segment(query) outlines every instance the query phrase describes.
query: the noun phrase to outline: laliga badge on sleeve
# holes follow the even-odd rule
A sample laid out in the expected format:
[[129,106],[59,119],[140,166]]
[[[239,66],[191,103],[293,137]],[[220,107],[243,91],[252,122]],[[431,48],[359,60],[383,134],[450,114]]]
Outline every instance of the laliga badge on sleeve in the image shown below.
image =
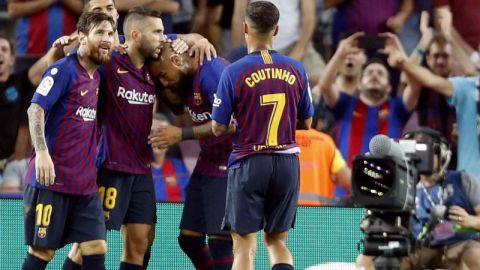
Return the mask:
[[36,92],[40,94],[40,95],[47,96],[52,87],[53,87],[54,81],[53,77],[49,76],[45,76],[37,88]]

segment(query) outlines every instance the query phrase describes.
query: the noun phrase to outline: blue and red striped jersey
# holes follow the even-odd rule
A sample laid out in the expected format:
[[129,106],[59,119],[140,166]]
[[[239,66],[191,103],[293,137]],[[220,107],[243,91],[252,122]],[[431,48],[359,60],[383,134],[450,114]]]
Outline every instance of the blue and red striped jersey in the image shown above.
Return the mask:
[[229,125],[232,113],[238,124],[234,140],[233,151],[229,159],[229,167],[246,156],[254,154],[277,153],[296,153],[300,150],[295,142],[295,133],[298,119],[304,120],[310,118],[313,114],[313,108],[308,80],[304,67],[301,63],[274,51],[263,50],[249,54],[231,65],[224,70],[219,84],[214,102],[212,119],[224,125]]
[[[221,57],[217,57],[210,61],[204,61],[204,64],[198,68],[193,84],[193,93],[187,100],[186,104],[188,112],[195,125],[202,125],[212,120],[211,119],[212,105],[214,101],[214,96],[222,73],[229,63]],[[226,176],[227,162],[232,149],[233,135],[229,135],[221,137],[213,137],[199,140],[201,151],[193,173],[215,177],[222,177]]]
[[95,136],[98,93],[100,77],[97,71],[91,78],[78,61],[76,51],[68,56],[58,61],[48,68],[44,74],[42,80],[32,98],[32,102],[41,106],[46,111],[45,128],[45,134],[47,146],[54,165],[56,175],[55,184],[48,187],[43,186],[36,182],[35,159],[35,153],[33,153],[26,174],[26,182],[39,188],[43,188],[58,192],[74,194],[90,194],[97,191],[95,162],[97,141]]
[[101,77],[100,89],[101,93],[99,100],[99,114],[98,119],[100,136],[98,149],[97,166],[102,168],[135,174],[150,174],[150,163],[152,159],[152,151],[148,143],[148,136],[151,130],[153,111],[156,94],[154,84],[149,75],[146,67],[138,68],[132,63],[128,55],[114,52],[110,61],[99,69]]
[[345,93],[340,93],[339,100],[332,110],[338,123],[337,134],[337,146],[347,162],[350,166],[353,159],[356,155],[363,154],[369,151],[369,143],[372,137],[378,134],[384,134],[392,138],[397,138],[401,137],[403,127],[410,117],[410,113],[406,109],[403,102],[402,97],[395,97],[379,106],[369,106],[364,103],[357,97],[352,96]]
[[18,19],[16,27],[16,55],[25,55],[43,56],[48,50],[56,39],[65,35],[69,35],[75,31],[76,31],[76,24],[78,17],[69,9],[64,6],[61,1],[57,1],[57,3],[53,4],[46,9],[28,16],[23,16]]
[[152,166],[152,176],[154,184],[155,190],[156,200],[166,202],[183,202],[185,199],[185,190],[190,178],[190,173],[181,159],[173,158],[166,158],[162,167],[156,167]]

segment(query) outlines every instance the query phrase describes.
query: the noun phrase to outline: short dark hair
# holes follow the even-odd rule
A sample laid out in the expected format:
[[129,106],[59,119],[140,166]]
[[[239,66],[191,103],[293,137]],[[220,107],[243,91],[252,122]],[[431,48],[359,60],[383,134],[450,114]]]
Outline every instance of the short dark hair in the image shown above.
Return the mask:
[[80,17],[78,22],[77,25],[77,31],[80,33],[88,34],[94,27],[105,21],[107,21],[111,24],[114,31],[116,30],[115,24],[113,19],[110,16],[103,13],[97,12],[84,12]]
[[130,23],[135,22],[142,21],[145,17],[149,17],[160,18],[161,20],[161,13],[155,10],[151,9],[142,6],[138,6],[130,9],[125,17],[124,22],[124,28],[126,28]]
[[13,55],[15,54],[14,48],[15,50],[14,46],[14,42],[13,44],[12,38],[5,33],[4,32],[0,32],[0,39],[4,39],[8,42],[12,56]]
[[245,15],[246,20],[252,24],[251,27],[258,31],[261,34],[266,34],[275,29],[278,23],[280,15],[278,8],[272,3],[267,1],[257,1],[249,3],[246,12],[246,17]]
[[387,75],[390,82],[391,78],[391,72],[388,65],[387,65],[385,61],[379,58],[375,58],[375,57],[367,60],[367,62],[363,65],[362,70],[362,77],[364,71],[369,65],[374,64],[379,64],[383,66],[384,66],[387,71]]

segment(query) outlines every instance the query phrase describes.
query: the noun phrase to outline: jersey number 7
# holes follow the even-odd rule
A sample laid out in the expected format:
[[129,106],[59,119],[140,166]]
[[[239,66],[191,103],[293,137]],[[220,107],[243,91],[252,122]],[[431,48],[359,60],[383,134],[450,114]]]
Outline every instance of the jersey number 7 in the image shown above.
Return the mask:
[[278,131],[282,115],[285,107],[286,101],[286,97],[285,93],[277,93],[275,94],[267,94],[260,96],[260,105],[263,106],[273,105],[273,109],[269,120],[266,145],[271,146],[278,146]]

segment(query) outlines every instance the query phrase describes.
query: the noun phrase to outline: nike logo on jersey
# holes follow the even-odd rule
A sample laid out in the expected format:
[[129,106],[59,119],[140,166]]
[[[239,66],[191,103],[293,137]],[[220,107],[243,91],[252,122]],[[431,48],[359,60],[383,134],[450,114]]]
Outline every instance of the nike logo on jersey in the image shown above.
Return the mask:
[[119,67],[117,70],[118,75],[119,74],[125,74],[129,72],[130,71],[125,70],[121,70]]
[[88,92],[88,90],[84,90],[86,91],[81,91],[80,94],[82,97],[86,95]]

